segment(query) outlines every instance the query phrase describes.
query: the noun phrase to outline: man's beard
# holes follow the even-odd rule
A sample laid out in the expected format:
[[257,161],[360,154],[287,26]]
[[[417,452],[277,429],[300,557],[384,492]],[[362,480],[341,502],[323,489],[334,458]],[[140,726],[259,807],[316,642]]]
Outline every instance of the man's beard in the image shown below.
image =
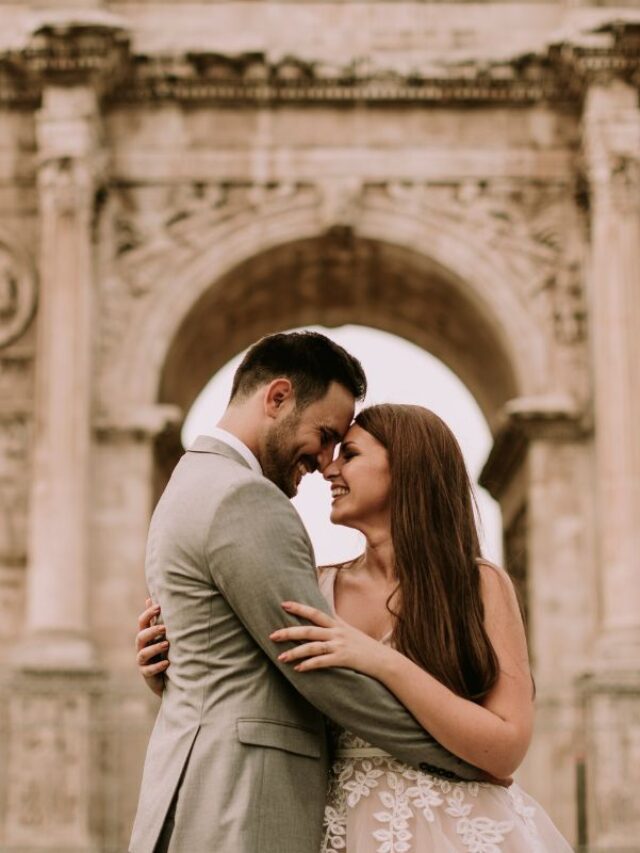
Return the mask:
[[262,461],[263,474],[281,490],[289,499],[296,495],[298,486],[297,482],[298,464],[303,458],[312,471],[316,466],[315,460],[310,457],[297,457],[291,441],[300,420],[300,414],[294,411],[278,425],[273,427],[267,436]]

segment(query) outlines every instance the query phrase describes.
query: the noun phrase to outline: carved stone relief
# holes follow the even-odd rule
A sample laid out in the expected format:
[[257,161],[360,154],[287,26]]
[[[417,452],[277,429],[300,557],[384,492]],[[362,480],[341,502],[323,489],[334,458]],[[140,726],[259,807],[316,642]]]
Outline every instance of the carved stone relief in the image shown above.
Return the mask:
[[6,346],[21,336],[28,326],[34,314],[36,302],[36,290],[34,273],[24,263],[20,261],[7,245],[0,241],[0,349]]
[[309,203],[310,194],[315,201],[314,189],[305,185],[271,184],[202,185],[193,184],[179,187],[165,208],[163,216],[159,217],[157,208],[149,210],[143,193],[129,192],[127,202],[135,208],[128,212],[123,204],[114,221],[116,233],[117,266],[134,296],[144,295],[156,287],[160,281],[167,278],[167,263],[173,269],[179,269],[187,259],[210,246],[213,229],[226,225],[235,216],[244,212],[258,217],[267,207],[272,214]]
[[489,250],[512,278],[514,288],[532,309],[540,312],[541,320],[549,324],[551,335],[560,344],[576,344],[584,341],[586,308],[584,302],[581,228],[571,198],[571,188],[564,184],[549,186],[537,183],[520,184],[508,181],[468,181],[443,185],[393,183],[368,187],[366,201],[375,203],[385,198],[399,205],[402,211],[424,219],[427,226],[441,227],[449,222],[483,251]]
[[625,214],[640,213],[640,151],[637,156],[617,156],[612,158],[611,165],[611,192],[614,203],[620,212]]
[[[359,179],[307,184],[185,184],[175,187],[129,187],[113,190],[104,218],[110,234],[103,242],[98,279],[100,283],[100,315],[99,362],[103,373],[124,336],[131,318],[132,306],[141,299],[155,298],[159,288],[172,288],[187,266],[210,248],[233,239],[241,226],[281,215],[295,216],[303,210],[314,212],[319,228],[333,235],[355,233],[367,210],[382,206],[388,213],[417,218],[426,229],[448,228],[499,264],[521,299],[548,329],[549,339],[561,347],[582,344],[585,335],[582,260],[582,235],[567,182],[552,184],[504,180],[442,183],[410,182],[362,183]],[[298,270],[296,297],[322,301],[323,287],[339,279],[356,302],[365,294],[374,302],[378,286],[391,287],[389,280],[381,286],[372,260],[350,250],[347,265],[340,239],[328,240],[321,270],[324,285],[318,285],[318,271],[305,264]],[[413,305],[409,284],[397,284],[407,297],[402,304]],[[335,275],[338,266],[349,275]]]
[[26,555],[28,480],[29,422],[25,414],[3,414],[0,418],[0,565],[23,565]]
[[309,185],[283,184],[246,184],[207,185],[195,184],[183,185],[165,192],[163,188],[131,187],[114,194],[105,215],[109,223],[104,227],[111,232],[104,241],[111,249],[99,255],[100,309],[100,330],[99,361],[104,367],[122,339],[130,319],[132,306],[136,301],[154,296],[160,287],[172,287],[172,276],[178,277],[185,265],[219,241],[231,236],[238,227],[240,217],[246,217],[247,221],[260,218],[267,210],[275,216],[283,212],[293,215],[298,211],[318,204],[318,192]]
[[[13,589],[16,583],[15,570],[24,566],[27,552],[27,522],[31,434],[33,398],[33,340],[36,328],[32,325],[19,341],[0,349],[0,399],[2,403],[0,410],[0,567],[10,570],[9,586]],[[5,611],[0,604],[0,620]],[[0,580],[0,588],[4,582]]]

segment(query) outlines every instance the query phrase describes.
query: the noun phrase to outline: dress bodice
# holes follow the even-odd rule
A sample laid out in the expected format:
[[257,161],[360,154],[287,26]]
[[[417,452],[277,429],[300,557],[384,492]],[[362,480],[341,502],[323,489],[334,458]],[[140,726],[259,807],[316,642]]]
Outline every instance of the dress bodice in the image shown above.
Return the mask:
[[[362,738],[331,723],[330,730],[334,756],[329,782],[321,853],[424,853],[431,850],[440,853],[571,853],[571,848],[552,823],[542,808],[515,783],[508,788],[486,783],[454,781],[420,771],[373,747]],[[340,566],[320,568],[318,577],[320,588],[331,609],[335,613],[334,585]],[[391,644],[390,634],[382,641]]]

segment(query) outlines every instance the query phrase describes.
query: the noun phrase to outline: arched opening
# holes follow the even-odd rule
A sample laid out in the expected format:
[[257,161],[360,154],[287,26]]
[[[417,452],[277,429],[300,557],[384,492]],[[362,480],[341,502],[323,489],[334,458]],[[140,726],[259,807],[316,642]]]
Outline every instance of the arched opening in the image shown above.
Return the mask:
[[[424,350],[395,335],[366,327],[350,325],[332,329],[317,326],[312,328],[331,337],[360,359],[368,378],[369,388],[364,405],[386,402],[414,403],[432,409],[444,419],[458,439],[471,477],[474,482],[480,521],[480,531],[485,556],[498,562],[502,562],[502,522],[499,504],[477,482],[492,445],[492,437],[485,418],[472,395],[451,370]],[[342,562],[359,554],[363,546],[362,536],[352,529],[331,525],[328,486],[320,473],[303,479],[294,503],[310,534],[318,563],[327,564]],[[242,351],[216,372],[196,399],[186,417],[182,431],[182,445],[187,450],[198,435],[207,433],[219,419],[227,405],[234,372],[246,351]]]
[[[427,351],[453,371],[477,401],[491,433],[496,433],[504,404],[521,393],[506,335],[481,295],[458,276],[423,254],[395,244],[355,236],[350,229],[335,228],[319,237],[288,242],[254,255],[225,273],[202,294],[183,318],[168,349],[158,391],[158,402],[178,406],[185,415],[214,373],[260,336],[279,330],[314,325],[335,328],[352,323],[391,333]],[[155,493],[158,497],[183,449],[180,434],[180,423],[158,436],[155,455]]]
[[[571,617],[585,597],[564,604],[555,582],[557,530],[549,520],[561,500],[569,502],[578,524],[579,501],[566,467],[577,463],[581,450],[519,434],[508,413],[535,402],[552,388],[552,372],[538,318],[527,310],[515,287],[510,289],[508,268],[488,262],[471,239],[457,250],[459,238],[447,240],[424,225],[424,238],[415,227],[415,242],[397,243],[392,221],[387,222],[388,241],[370,230],[360,237],[348,229],[335,229],[273,244],[276,236],[262,220],[234,231],[234,240],[224,235],[184,267],[178,277],[166,275],[149,315],[140,311],[135,335],[127,338],[114,377],[119,407],[158,403],[157,419],[187,414],[209,378],[262,334],[305,326],[321,326],[333,330],[351,323],[389,332],[434,355],[457,375],[478,403],[491,433],[493,445],[486,481],[498,495],[503,518],[503,564],[512,573],[530,609],[530,648],[544,721],[539,748],[533,749],[525,771],[539,799],[561,752],[567,749],[569,731],[557,728],[557,648],[580,647],[570,630]],[[155,492],[158,496],[182,451],[180,419],[155,442]],[[561,796],[571,815],[572,785],[571,767],[563,773],[545,804]],[[548,470],[553,476],[553,493],[543,483]],[[568,557],[562,564],[569,575],[575,562]]]
[[213,373],[256,338],[275,330],[316,324],[331,327],[354,323],[394,333],[420,346],[448,365],[471,391],[483,411],[492,431],[496,426],[499,412],[507,400],[517,396],[519,389],[505,335],[485,305],[464,281],[422,254],[396,245],[354,236],[350,229],[333,229],[320,237],[286,243],[248,258],[217,280],[193,305],[176,332],[164,362],[158,393],[158,402],[175,404],[185,413]]

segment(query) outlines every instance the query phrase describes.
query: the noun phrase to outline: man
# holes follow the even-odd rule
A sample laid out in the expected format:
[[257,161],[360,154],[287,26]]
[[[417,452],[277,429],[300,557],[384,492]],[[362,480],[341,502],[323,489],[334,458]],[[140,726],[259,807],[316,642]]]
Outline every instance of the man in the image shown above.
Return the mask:
[[200,437],[179,462],[153,516],[149,534],[146,570],[151,597],[160,605],[171,647],[171,662],[159,715],[150,740],[130,853],[319,853],[327,776],[324,715],[399,758],[424,769],[437,767],[465,778],[480,778],[482,774],[445,751],[426,734],[409,714],[381,684],[347,669],[326,669],[309,678],[276,660],[280,649],[268,639],[273,627],[298,621],[282,611],[281,602],[291,598],[328,611],[316,581],[312,547],[301,520],[287,498],[294,497],[303,474],[328,465],[353,416],[355,400],[363,398],[367,384],[359,362],[323,335],[310,332],[272,335],[252,346],[235,375],[230,404],[212,437]]

